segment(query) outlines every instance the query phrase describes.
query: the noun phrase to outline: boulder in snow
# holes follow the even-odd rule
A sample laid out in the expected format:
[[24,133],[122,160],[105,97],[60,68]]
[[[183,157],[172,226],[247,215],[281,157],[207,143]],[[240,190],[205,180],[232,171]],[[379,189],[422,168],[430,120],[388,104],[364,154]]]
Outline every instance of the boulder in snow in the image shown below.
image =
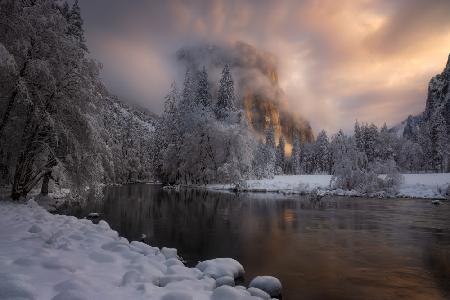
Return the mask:
[[216,279],[225,276],[229,276],[235,278],[240,277],[244,275],[244,269],[242,265],[237,261],[231,258],[215,258],[217,259],[207,260],[199,263],[195,266],[204,273]]
[[253,287],[249,287],[251,288],[248,288],[248,293],[249,291],[250,295],[258,297],[264,300],[268,300],[271,299],[270,295],[264,291],[258,288]]
[[255,297],[250,295],[250,293],[244,290],[233,288],[235,287],[226,286],[222,286],[217,288],[213,291],[211,298],[211,300],[232,300],[230,299],[237,300],[262,300],[258,297]]
[[235,286],[235,282],[233,277],[229,276],[223,276],[221,277],[216,279],[216,284],[218,287],[221,286],[225,285],[230,286]]
[[177,251],[177,249],[173,248],[169,248],[163,247],[161,250],[162,254],[164,255],[166,259],[174,258],[178,258]]
[[256,276],[250,283],[249,287],[252,287],[257,288],[264,291],[270,295],[272,297],[276,297],[281,295],[282,287],[281,282],[276,278],[272,276]]

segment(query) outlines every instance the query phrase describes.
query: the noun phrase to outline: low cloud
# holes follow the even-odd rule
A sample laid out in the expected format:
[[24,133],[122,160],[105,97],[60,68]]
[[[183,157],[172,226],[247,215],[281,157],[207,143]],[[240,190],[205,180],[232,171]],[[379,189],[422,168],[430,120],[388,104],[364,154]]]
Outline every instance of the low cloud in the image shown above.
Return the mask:
[[113,92],[144,104],[156,112],[161,112],[163,98],[172,80],[177,78],[176,51],[185,46],[208,43],[215,44],[242,41],[275,55],[279,71],[280,83],[286,94],[291,110],[295,110],[309,120],[316,131],[322,128],[335,132],[338,128],[351,129],[355,120],[393,124],[403,119],[408,115],[420,112],[424,106],[428,80],[443,68],[450,51],[450,2],[446,0],[408,0],[392,1],[388,0],[338,1],[291,0],[277,1],[262,0],[257,3],[251,0],[176,1],[163,1],[137,0],[132,2],[116,0],[80,0],[89,45],[93,56],[105,64],[104,78]]

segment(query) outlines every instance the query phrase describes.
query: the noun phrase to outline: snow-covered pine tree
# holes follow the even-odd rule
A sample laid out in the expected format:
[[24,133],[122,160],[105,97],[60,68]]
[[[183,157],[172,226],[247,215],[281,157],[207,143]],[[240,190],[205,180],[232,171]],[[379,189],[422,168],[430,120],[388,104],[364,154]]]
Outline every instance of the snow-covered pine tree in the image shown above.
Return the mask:
[[301,162],[300,158],[301,152],[301,147],[299,135],[297,131],[293,134],[293,144],[290,161],[291,169],[292,174],[296,175],[301,173]]
[[306,143],[302,145],[301,156],[301,170],[306,174],[311,174],[315,172],[317,168],[316,169],[315,149],[314,144],[312,143]]
[[222,72],[222,76],[219,82],[219,88],[217,97],[217,101],[215,107],[215,111],[216,117],[220,120],[226,120],[230,116],[231,112],[235,110],[235,98],[234,83],[232,78],[230,69],[228,64],[226,64]]
[[67,1],[64,1],[63,5],[60,8],[61,13],[68,21],[70,13],[70,9],[69,5]]
[[364,140],[362,130],[360,125],[358,121],[356,119],[354,127],[354,136],[356,145],[359,151],[364,151]]
[[201,71],[198,74],[198,78],[196,96],[196,101],[197,105],[199,105],[203,106],[207,110],[211,109],[212,103],[212,99],[210,91],[208,79],[208,75],[205,67],[203,67]]
[[285,173],[286,169],[285,149],[285,139],[283,135],[284,134],[281,134],[279,140],[279,142],[276,149],[276,174],[280,175]]
[[441,112],[437,110],[430,119],[430,130],[432,167],[434,171],[439,172],[443,172],[447,171],[448,161],[448,137],[445,120]]
[[378,140],[376,144],[376,155],[378,159],[384,162],[390,160],[394,160],[396,157],[396,152],[395,150],[397,146],[397,140],[398,140],[394,134],[390,133],[387,127],[386,123],[382,126],[378,135]]
[[318,173],[329,173],[330,171],[330,164],[329,143],[328,136],[324,130],[322,130],[318,135],[315,144],[315,155],[316,167],[315,172]]
[[165,98],[164,107],[164,111],[158,122],[157,122],[152,145],[152,164],[155,174],[161,181],[165,182],[174,183],[177,177],[178,161],[178,150],[181,145],[180,115],[178,109],[179,94],[175,82],[173,82],[169,92]]
[[417,141],[420,146],[422,154],[421,160],[422,170],[425,171],[432,171],[434,167],[433,156],[433,146],[431,136],[431,126],[430,122],[422,122],[419,127],[417,137]]
[[268,147],[269,146],[260,140],[257,144],[254,155],[252,163],[252,167],[254,176],[258,179],[271,178],[275,175],[275,169],[274,152]]
[[273,150],[274,154],[275,152],[276,147],[275,136],[275,128],[273,123],[272,120],[269,120],[269,123],[266,129],[265,136],[265,143],[269,148]]
[[76,38],[79,43],[80,47],[87,51],[86,41],[84,36],[83,21],[82,17],[81,16],[81,11],[79,5],[78,0],[75,0],[72,6],[68,16],[69,27],[68,28],[68,33]]
[[364,151],[366,155],[369,162],[371,162],[375,160],[376,156],[376,146],[378,138],[378,129],[376,125],[372,123],[371,125],[365,124],[362,128],[362,135],[364,147]]
[[183,84],[183,88],[180,101],[180,113],[189,113],[196,110],[194,105],[195,103],[194,98],[195,100],[196,87],[195,78],[194,80],[193,72],[188,68],[185,73],[184,81]]

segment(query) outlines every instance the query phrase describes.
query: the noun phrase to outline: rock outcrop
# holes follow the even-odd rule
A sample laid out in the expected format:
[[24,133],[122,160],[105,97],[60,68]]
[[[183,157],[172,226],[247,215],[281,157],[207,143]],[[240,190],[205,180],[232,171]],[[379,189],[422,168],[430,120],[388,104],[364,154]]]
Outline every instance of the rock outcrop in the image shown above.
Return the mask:
[[391,129],[392,131],[396,131],[401,135],[409,139],[416,139],[421,123],[430,121],[437,113],[441,113],[445,121],[448,133],[450,133],[450,88],[449,90],[450,82],[450,53],[448,59],[446,66],[442,72],[443,73],[438,74],[431,79],[428,86],[428,93],[424,112],[415,116],[410,116],[398,125]]

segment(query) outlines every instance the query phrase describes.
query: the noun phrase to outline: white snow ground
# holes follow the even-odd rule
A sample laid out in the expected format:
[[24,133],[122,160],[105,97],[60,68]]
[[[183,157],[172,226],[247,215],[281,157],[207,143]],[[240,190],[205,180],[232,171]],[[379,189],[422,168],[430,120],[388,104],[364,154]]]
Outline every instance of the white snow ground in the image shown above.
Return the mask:
[[[272,179],[254,180],[247,180],[244,191],[253,192],[301,193],[307,193],[317,189],[322,193],[337,195],[362,196],[355,191],[331,190],[330,185],[331,175],[282,175],[276,176]],[[450,173],[430,173],[426,174],[403,174],[404,180],[396,196],[400,197],[438,199],[444,199],[447,187],[450,183]],[[217,190],[228,190],[233,189],[231,185],[214,184],[206,186],[208,189]]]
[[31,199],[27,204],[19,204],[0,200],[0,299],[52,299],[56,300],[113,299],[208,300],[251,300],[266,299],[267,294],[240,286],[234,287],[226,285],[215,287],[225,283],[234,285],[234,278],[245,271],[237,261],[230,259],[211,260],[200,263],[197,268],[188,268],[179,260],[175,249],[152,247],[140,242],[130,242],[111,229],[106,222],[100,221],[97,225],[86,219],[81,220],[71,216],[53,215],[46,211]]

